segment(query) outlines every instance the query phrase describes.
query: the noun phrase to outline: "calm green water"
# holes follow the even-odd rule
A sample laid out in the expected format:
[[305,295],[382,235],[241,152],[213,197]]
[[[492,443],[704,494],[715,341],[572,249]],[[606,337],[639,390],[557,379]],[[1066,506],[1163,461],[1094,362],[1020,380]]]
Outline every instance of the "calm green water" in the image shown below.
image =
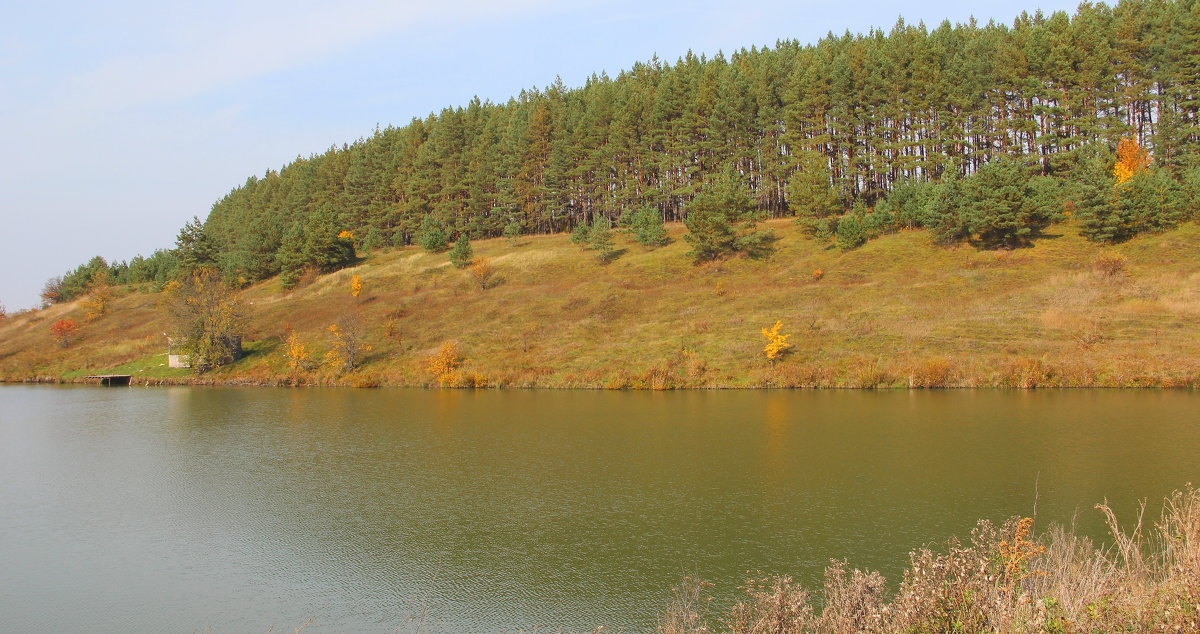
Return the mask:
[[830,557],[895,576],[912,548],[967,533],[978,519],[1032,514],[1036,491],[1039,522],[1078,520],[1085,531],[1103,536],[1093,504],[1106,497],[1128,516],[1139,498],[1157,499],[1190,481],[1200,482],[1200,393],[1155,391],[733,392],[671,393],[170,388],[68,388],[0,387],[0,631],[243,632],[286,631],[315,618],[307,632],[415,630],[410,618],[420,614],[426,631],[485,632],[540,628],[646,630],[680,578],[694,574],[716,582],[715,592],[728,597],[749,570],[784,573],[815,583]]

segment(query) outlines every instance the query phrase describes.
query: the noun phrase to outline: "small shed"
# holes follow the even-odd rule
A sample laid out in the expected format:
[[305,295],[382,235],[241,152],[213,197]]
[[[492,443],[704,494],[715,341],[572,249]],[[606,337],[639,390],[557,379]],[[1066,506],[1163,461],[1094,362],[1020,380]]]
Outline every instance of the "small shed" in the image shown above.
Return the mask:
[[174,339],[164,334],[168,342],[168,368],[190,368],[191,364],[190,355],[183,354],[179,354]]

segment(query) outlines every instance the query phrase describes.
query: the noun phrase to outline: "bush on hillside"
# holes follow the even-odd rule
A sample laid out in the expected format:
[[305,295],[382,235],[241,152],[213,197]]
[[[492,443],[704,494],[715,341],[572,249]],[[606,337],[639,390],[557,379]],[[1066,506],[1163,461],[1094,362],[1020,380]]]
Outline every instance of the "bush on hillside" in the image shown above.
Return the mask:
[[433,253],[444,251],[449,246],[449,238],[448,233],[444,224],[430,214],[426,214],[422,219],[420,227],[416,235],[416,240],[418,244],[428,252]]
[[660,213],[657,209],[649,206],[642,206],[633,211],[622,215],[621,224],[627,227],[637,242],[643,246],[650,247],[664,246],[670,242]]
[[1086,183],[1080,205],[1081,233],[1093,241],[1111,243],[1122,242],[1142,233],[1166,230],[1175,226],[1188,215],[1183,187],[1164,169],[1145,169],[1127,179],[1124,183],[1114,184],[1111,178],[1094,177]]
[[684,222],[689,232],[684,237],[693,247],[687,254],[697,262],[713,260],[741,253],[753,258],[768,257],[773,251],[773,245],[777,238],[773,231],[756,229],[757,216],[754,203],[747,187],[736,178],[732,172],[726,172],[723,176],[708,183],[686,208],[686,216]]
[[944,243],[968,241],[983,248],[1009,248],[1026,246],[1059,216],[1045,206],[1034,187],[1031,171],[1017,159],[1005,157],[991,162],[983,166],[973,175],[954,181],[944,182],[930,205],[929,227],[938,241]]
[[462,269],[468,266],[471,262],[473,258],[473,250],[466,232],[462,232],[449,253],[450,260],[456,268]]

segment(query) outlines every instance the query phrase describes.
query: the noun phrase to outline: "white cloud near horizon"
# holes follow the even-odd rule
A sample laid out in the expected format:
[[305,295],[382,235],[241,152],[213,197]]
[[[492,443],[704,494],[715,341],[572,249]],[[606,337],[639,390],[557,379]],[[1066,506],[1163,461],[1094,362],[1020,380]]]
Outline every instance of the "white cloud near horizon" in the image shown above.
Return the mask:
[[161,25],[170,37],[164,49],[148,54],[144,51],[109,57],[96,67],[71,78],[68,89],[78,106],[100,108],[118,108],[189,99],[254,77],[298,67],[383,36],[448,21],[459,23],[501,17],[508,20],[530,11],[546,9],[551,3],[544,0],[526,0],[500,3],[483,0],[456,0],[438,3],[401,3],[376,0],[337,4],[315,3],[311,10],[297,12],[295,2],[255,7],[254,14],[230,21],[229,12],[213,12],[200,20]]

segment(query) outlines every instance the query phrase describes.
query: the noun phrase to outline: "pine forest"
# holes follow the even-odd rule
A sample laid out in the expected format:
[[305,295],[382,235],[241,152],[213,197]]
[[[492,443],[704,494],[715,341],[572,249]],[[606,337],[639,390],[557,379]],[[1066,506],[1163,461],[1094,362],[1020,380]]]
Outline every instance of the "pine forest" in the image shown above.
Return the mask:
[[640,214],[665,222],[685,220],[696,197],[719,182],[740,188],[757,218],[794,216],[810,231],[849,249],[885,232],[924,226],[942,243],[971,242],[987,248],[1028,244],[1045,225],[1074,215],[1090,240],[1112,242],[1171,226],[1196,214],[1200,178],[1200,1],[1126,0],[1114,5],[1082,3],[1075,14],[1022,14],[1011,23],[912,25],[900,20],[891,29],[827,36],[813,45],[790,41],[708,57],[689,54],[671,63],[652,58],[614,76],[594,75],[582,87],[570,88],[557,81],[543,89],[524,90],[505,103],[472,101],[307,157],[248,179],[214,204],[208,217],[185,226],[175,249],[110,265],[99,257],[47,285],[49,302],[79,297],[97,270],[107,267],[118,282],[164,282],[188,264],[218,267],[227,281],[245,284],[279,275],[286,288],[306,269],[332,270],[375,248],[419,243],[439,249],[461,238],[565,232],[600,221],[625,226]]

